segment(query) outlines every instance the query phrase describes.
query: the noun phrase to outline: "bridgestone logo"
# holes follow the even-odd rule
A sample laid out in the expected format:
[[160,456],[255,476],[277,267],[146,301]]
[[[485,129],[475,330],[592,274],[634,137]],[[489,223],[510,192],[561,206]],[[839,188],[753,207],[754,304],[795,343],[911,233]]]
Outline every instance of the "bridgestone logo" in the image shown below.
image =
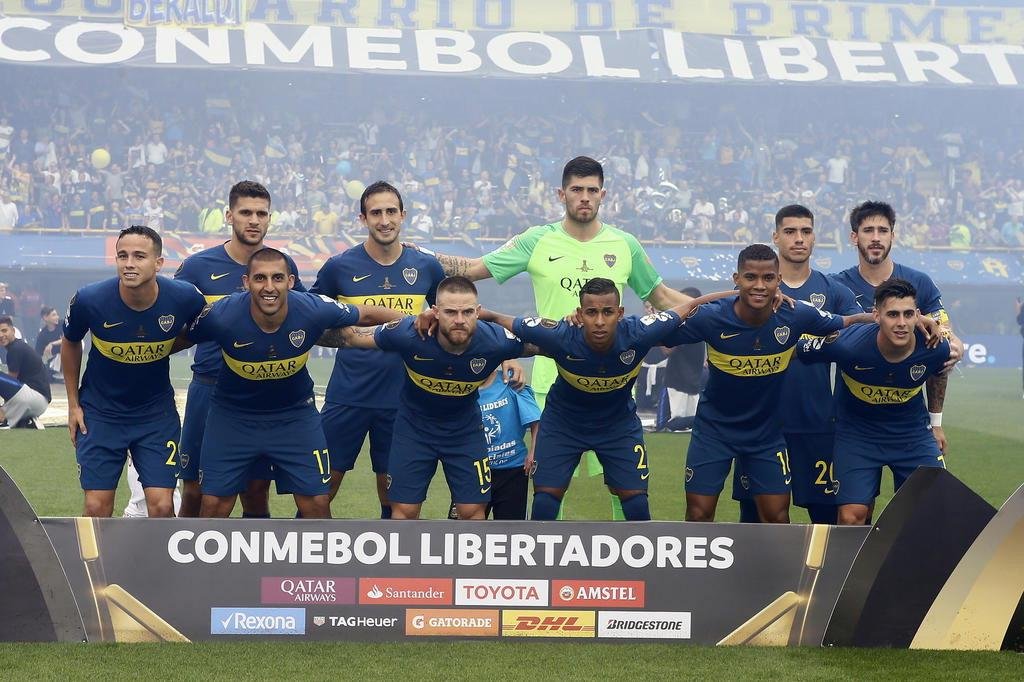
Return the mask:
[[691,612],[603,611],[598,613],[598,637],[611,638],[656,639],[689,639],[691,628]]

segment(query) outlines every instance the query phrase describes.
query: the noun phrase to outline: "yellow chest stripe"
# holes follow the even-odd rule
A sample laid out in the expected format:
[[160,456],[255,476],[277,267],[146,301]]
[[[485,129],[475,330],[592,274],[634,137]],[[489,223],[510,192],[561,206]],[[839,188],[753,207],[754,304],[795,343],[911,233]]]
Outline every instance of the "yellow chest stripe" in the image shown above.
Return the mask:
[[110,342],[102,339],[93,334],[92,343],[103,356],[113,361],[128,364],[145,364],[160,361],[169,355],[174,342],[174,338],[163,341],[153,342],[147,341],[125,342]]
[[572,387],[578,390],[589,393],[608,393],[619,389],[627,385],[640,372],[640,365],[638,364],[626,374],[615,376],[582,376],[570,372],[560,365],[557,365],[557,370],[560,376]]
[[452,397],[459,397],[471,394],[475,390],[483,383],[484,379],[477,381],[462,381],[425,376],[416,372],[406,364],[407,374],[416,385],[423,390],[438,395]]
[[293,376],[305,367],[308,357],[308,351],[298,356],[257,362],[243,361],[233,358],[227,352],[221,351],[227,366],[235,373],[244,379],[257,381],[283,379]]
[[908,402],[920,393],[922,386],[910,388],[901,387],[868,385],[857,381],[842,371],[843,381],[853,395],[862,401],[874,405],[903,404]]
[[785,371],[790,363],[795,347],[791,347],[783,352],[771,355],[749,356],[739,356],[726,354],[717,350],[708,343],[708,362],[723,372],[740,377],[755,377],[772,375]]

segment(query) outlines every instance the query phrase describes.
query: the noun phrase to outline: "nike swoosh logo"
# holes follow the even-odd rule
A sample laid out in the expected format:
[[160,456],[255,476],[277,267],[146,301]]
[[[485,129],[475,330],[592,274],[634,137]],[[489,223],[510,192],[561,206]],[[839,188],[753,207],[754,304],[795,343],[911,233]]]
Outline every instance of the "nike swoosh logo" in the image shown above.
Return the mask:
[[331,480],[331,476],[326,476],[321,479],[322,483],[326,484],[330,482]]
[[643,474],[640,476],[641,480],[646,480],[649,478],[650,474],[651,473],[646,473],[648,474]]
[[855,300],[859,299],[864,295],[862,294],[859,294],[855,295]]
[[739,333],[727,334],[723,332],[723,333],[720,334],[720,338],[724,340],[726,340],[737,336],[741,334]]
[[253,345],[254,342],[240,343],[236,341],[234,342],[233,343],[233,347],[236,348],[243,348],[248,346]]
[[432,358],[421,357],[419,356],[414,354],[414,358],[412,359],[419,361],[431,361],[434,359]]
[[364,275],[362,276],[353,276],[352,279],[353,282],[359,282],[372,276],[373,275]]
[[875,368],[871,367],[862,367],[855,365],[853,370],[862,371],[871,370]]
[[104,329],[108,329],[116,327],[121,325],[125,323],[122,322],[110,323],[104,321],[103,323],[103,327]]
[[232,273],[215,274],[211,273],[210,278],[210,279],[215,281],[230,275]]
[[571,356],[566,356],[566,360],[569,361],[584,361],[584,359]]
[[564,256],[549,256],[548,258],[549,262],[553,262],[558,260],[562,258],[564,258]]
[[785,482],[786,485],[790,485],[791,483],[791,477],[786,477]]
[[491,487],[489,486],[485,488],[480,488],[480,492],[481,494],[485,494],[491,490]]

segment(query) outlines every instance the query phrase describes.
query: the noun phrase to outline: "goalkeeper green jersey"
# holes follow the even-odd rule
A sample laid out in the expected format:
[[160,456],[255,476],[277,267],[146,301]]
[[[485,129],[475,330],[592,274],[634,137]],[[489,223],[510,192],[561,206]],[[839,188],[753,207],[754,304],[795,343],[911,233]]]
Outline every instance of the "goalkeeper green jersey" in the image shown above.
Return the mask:
[[[605,277],[615,282],[621,296],[626,285],[642,299],[646,299],[662,280],[652,265],[643,248],[634,236],[611,225],[603,225],[592,240],[581,241],[568,234],[560,222],[534,226],[514,237],[501,247],[483,257],[484,264],[497,282],[502,283],[525,270],[531,276],[537,312],[540,316],[557,320],[575,311],[579,304],[579,291],[585,283],[596,277]],[[554,362],[544,357],[536,357],[531,383],[536,393],[545,395],[558,374]]]

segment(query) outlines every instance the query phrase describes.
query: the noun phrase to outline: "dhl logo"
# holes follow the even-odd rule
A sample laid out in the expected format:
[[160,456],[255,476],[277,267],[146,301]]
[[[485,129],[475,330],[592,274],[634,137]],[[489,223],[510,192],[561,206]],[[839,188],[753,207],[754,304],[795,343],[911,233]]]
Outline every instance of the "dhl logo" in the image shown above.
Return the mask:
[[527,610],[502,610],[502,636],[525,637],[595,637],[596,617],[593,611],[549,611]]

